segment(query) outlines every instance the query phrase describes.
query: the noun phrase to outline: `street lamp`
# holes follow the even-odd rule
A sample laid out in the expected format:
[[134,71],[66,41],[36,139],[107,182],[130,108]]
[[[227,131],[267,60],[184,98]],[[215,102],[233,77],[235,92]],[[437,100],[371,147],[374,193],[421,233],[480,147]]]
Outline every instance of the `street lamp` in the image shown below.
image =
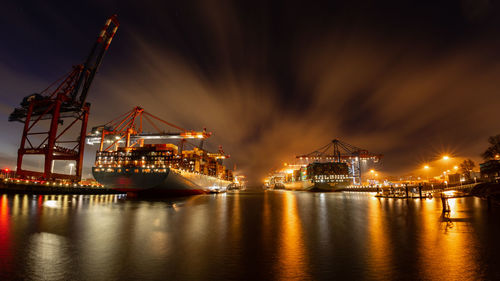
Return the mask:
[[449,166],[448,160],[451,158],[447,155],[444,155],[442,158],[443,161],[444,159],[445,163],[445,169],[449,172],[448,168],[449,168],[448,164]]

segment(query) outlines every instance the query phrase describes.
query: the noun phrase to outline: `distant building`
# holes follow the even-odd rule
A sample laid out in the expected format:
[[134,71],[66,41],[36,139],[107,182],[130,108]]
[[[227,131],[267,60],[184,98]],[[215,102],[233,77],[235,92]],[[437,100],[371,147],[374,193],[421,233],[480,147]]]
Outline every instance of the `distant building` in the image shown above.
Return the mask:
[[0,172],[0,179],[3,179],[15,177],[15,171],[13,171],[7,168],[3,169],[1,169]]
[[449,174],[448,177],[448,183],[451,184],[459,183],[460,181],[460,174],[456,173],[457,174]]
[[480,163],[480,169],[481,177],[490,181],[492,181],[500,178],[500,160],[490,160],[483,163]]

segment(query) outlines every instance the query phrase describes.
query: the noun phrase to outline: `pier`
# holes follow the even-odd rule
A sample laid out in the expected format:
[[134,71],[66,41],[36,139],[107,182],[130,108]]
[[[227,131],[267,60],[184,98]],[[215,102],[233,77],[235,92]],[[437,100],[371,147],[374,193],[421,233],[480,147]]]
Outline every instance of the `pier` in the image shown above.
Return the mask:
[[446,194],[446,198],[451,198],[469,196],[471,191],[479,183],[472,183],[474,184],[461,185],[457,186],[445,187],[441,187],[429,189],[424,186],[420,185],[406,185],[402,187],[392,188],[377,188],[376,193],[377,191],[376,197],[381,198],[409,199],[418,199],[438,197],[443,197],[442,194]]

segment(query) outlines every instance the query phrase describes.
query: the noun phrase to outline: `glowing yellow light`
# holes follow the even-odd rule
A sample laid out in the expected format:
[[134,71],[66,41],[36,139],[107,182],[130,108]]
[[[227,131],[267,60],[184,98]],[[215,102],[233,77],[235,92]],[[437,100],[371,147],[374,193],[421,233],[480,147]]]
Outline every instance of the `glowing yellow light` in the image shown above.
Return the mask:
[[374,173],[376,172],[372,169],[371,171],[370,169],[370,173]]
[[454,166],[454,169],[457,170],[458,170],[458,166]]
[[424,169],[429,169],[429,167],[430,166],[426,165],[425,164]]
[[448,155],[444,155],[442,159],[444,160],[448,160],[449,158],[449,156]]

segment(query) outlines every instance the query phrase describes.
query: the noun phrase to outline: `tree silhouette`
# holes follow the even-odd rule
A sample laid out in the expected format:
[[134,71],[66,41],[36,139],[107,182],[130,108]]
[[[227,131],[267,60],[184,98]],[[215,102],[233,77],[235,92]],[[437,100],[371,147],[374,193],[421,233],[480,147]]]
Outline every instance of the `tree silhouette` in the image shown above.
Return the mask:
[[490,159],[496,159],[494,158],[498,155],[500,155],[500,133],[499,135],[491,136],[488,139],[488,141],[490,145],[487,149],[482,155],[483,158],[487,160]]
[[467,179],[468,181],[471,177],[471,171],[474,169],[475,165],[474,161],[473,161],[470,159],[465,159],[460,165],[460,169],[462,173]]

